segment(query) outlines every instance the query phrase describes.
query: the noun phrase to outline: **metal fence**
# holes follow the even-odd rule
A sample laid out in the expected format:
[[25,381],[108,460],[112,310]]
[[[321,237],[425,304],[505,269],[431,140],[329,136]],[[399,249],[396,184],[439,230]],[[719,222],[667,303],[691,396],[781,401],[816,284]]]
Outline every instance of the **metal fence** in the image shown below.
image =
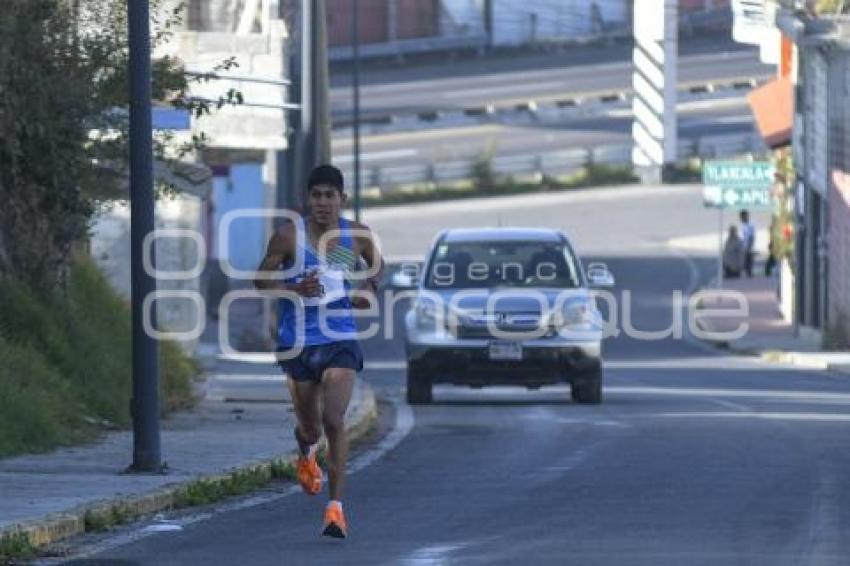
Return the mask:
[[[539,176],[562,176],[577,172],[589,163],[612,165],[631,165],[632,144],[619,144],[548,152],[497,156],[486,161],[493,174],[506,177]],[[362,166],[361,171],[362,186],[372,193],[387,194],[416,185],[433,186],[474,179],[477,161],[473,159],[417,163],[395,166]],[[692,158],[724,158],[765,152],[767,149],[759,135],[754,132],[744,134],[708,136],[680,140],[678,150],[680,161]],[[347,176],[353,176],[352,170],[342,169]]]

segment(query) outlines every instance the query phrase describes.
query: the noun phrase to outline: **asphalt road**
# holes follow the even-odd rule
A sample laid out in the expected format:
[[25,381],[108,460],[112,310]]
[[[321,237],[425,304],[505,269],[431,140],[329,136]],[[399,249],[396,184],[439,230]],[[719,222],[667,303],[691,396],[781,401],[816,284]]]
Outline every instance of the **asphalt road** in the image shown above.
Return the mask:
[[[584,56],[572,59],[562,54],[545,57],[520,57],[499,61],[477,60],[474,66],[445,63],[438,66],[423,66],[395,71],[375,72],[373,80],[366,75],[361,91],[361,108],[363,115],[406,114],[428,110],[448,110],[469,108],[488,104],[505,105],[533,100],[542,101],[560,100],[590,93],[613,91],[631,91],[633,65],[630,52],[621,48],[608,51],[598,49],[591,51],[583,50]],[[755,77],[770,77],[776,70],[759,62],[757,49],[746,49],[720,39],[710,51],[704,48],[697,50],[682,49],[679,62],[679,81],[681,85]],[[346,117],[351,113],[352,95],[345,73],[341,72],[329,94],[333,116]]]
[[[540,154],[569,149],[587,148],[611,145],[627,145],[631,143],[632,114],[630,109],[610,110],[603,116],[554,122],[529,120],[525,123],[509,124],[489,123],[473,126],[449,127],[363,136],[361,143],[361,161],[366,168],[381,167],[393,167],[456,160],[473,160],[486,152],[498,156],[525,154]],[[752,114],[745,98],[736,93],[727,97],[711,100],[685,102],[680,104],[678,130],[680,139],[694,140],[706,136],[752,133],[754,126]],[[353,142],[350,134],[338,131],[331,140],[336,164],[351,167]]]
[[[617,45],[607,48],[579,48],[556,54],[501,57],[372,69],[365,72],[362,99],[363,116],[392,114],[403,115],[421,111],[452,110],[488,105],[507,106],[534,100],[540,103],[613,91],[631,91],[632,69],[630,46]],[[497,156],[550,153],[558,150],[631,144],[632,117],[630,109],[616,109],[592,117],[558,120],[546,117],[511,123],[483,122],[478,125],[453,126],[443,125],[415,130],[363,135],[361,142],[361,160],[365,168],[434,164],[452,160],[473,160],[485,154]],[[768,77],[775,71],[759,62],[757,50],[730,43],[728,39],[718,36],[693,39],[683,43],[680,50],[679,79],[681,85]],[[753,119],[742,92],[733,91],[721,99],[689,102],[679,105],[679,137],[693,141],[701,136],[753,133]],[[332,112],[336,118],[350,118],[351,94],[347,71],[337,69],[331,95]],[[335,131],[332,142],[335,162],[349,170],[353,161],[353,144],[350,131]]]
[[[455,564],[708,565],[725,564],[770,565],[847,564],[850,559],[850,481],[846,472],[850,463],[850,382],[823,372],[792,370],[720,354],[686,340],[639,341],[622,335],[606,344],[605,402],[599,407],[573,405],[565,387],[532,392],[510,387],[479,391],[438,386],[433,405],[414,409],[414,426],[400,444],[351,477],[346,505],[352,536],[342,544],[318,537],[323,501],[297,494],[228,511],[211,511],[181,531],[156,534],[111,549],[78,564],[131,564],[180,565]],[[633,323],[642,330],[666,328],[671,318],[671,292],[692,290],[713,266],[710,256],[687,258],[664,246],[669,237],[711,233],[717,217],[701,209],[698,188],[672,188],[604,190],[370,211],[366,221],[383,235],[389,256],[418,255],[440,227],[493,225],[501,222],[560,227],[568,232],[584,258],[606,260],[619,280],[617,290],[634,293]],[[398,403],[402,393],[400,337],[364,344],[373,367],[365,375],[384,401]]]

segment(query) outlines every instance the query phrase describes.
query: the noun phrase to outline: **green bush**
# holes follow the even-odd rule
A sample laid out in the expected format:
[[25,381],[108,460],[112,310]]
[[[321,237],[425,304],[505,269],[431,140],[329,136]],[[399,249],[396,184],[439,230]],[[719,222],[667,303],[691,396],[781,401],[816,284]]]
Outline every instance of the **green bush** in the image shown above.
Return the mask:
[[[94,437],[94,423],[125,427],[130,424],[129,405],[131,397],[131,344],[130,312],[126,301],[117,294],[89,259],[75,262],[66,287],[51,297],[39,297],[23,284],[8,280],[0,282],[0,457],[17,453],[41,451]],[[177,344],[163,341],[160,345],[160,377],[163,414],[193,404],[192,382],[199,372],[198,364],[185,354]]]
[[160,397],[162,401],[162,413],[165,414],[194,405],[196,399],[192,385],[195,379],[200,374],[201,369],[197,360],[186,355],[178,344],[168,341],[159,343],[160,365]]
[[492,171],[486,160],[482,159],[476,163],[473,173],[475,178],[470,182],[460,183],[456,186],[421,187],[410,190],[393,192],[376,197],[363,197],[360,202],[366,206],[384,206],[506,195],[512,195],[545,191],[556,191],[599,186],[635,183],[638,179],[629,165],[611,165],[589,162],[574,174],[559,178],[543,174],[539,180],[521,182],[510,178],[501,178],[489,175]]
[[69,380],[63,378],[57,370],[51,366],[42,354],[31,345],[11,343],[0,335],[0,457],[26,452],[37,452],[83,440],[90,437],[91,431],[83,419],[84,410],[76,399]]

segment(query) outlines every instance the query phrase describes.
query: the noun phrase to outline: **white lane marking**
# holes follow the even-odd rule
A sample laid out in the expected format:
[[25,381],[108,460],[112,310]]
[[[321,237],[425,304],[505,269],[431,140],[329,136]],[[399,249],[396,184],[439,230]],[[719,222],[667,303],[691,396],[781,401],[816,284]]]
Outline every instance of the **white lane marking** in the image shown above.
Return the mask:
[[709,418],[732,419],[756,419],[776,421],[809,422],[821,422],[850,423],[850,414],[808,413],[787,413],[767,412],[763,413],[753,411],[739,412],[696,412],[666,413],[657,414],[652,416],[667,418]]
[[423,547],[415,550],[407,556],[400,559],[400,563],[404,564],[420,566],[441,565],[447,564],[452,554],[464,548],[467,544],[439,544]]
[[[707,369],[707,364],[713,364],[712,369],[731,367],[741,370],[747,369],[745,364],[751,364],[755,366],[755,360],[739,359],[734,356],[723,358],[715,356],[701,357],[667,361],[658,359],[627,361],[603,361],[603,367],[607,370],[633,370],[656,369],[689,369],[700,370]],[[753,369],[764,369],[762,366]]]
[[[361,161],[368,161],[385,160],[401,158],[415,157],[419,155],[419,151],[412,148],[405,149],[391,150],[366,153],[361,154]],[[351,155],[342,155],[334,158],[338,164],[348,164],[353,163],[354,157]]]
[[845,402],[850,401],[850,393],[777,390],[729,389],[705,388],[653,387],[649,386],[605,386],[605,393],[612,394],[655,395],[663,396],[733,398],[744,399],[787,399],[801,402],[812,401],[837,401]]
[[[234,502],[217,505],[215,509],[171,520],[164,519],[162,513],[142,525],[99,542],[84,547],[72,556],[66,556],[61,559],[47,559],[36,564],[48,565],[64,563],[72,559],[83,559],[134,543],[151,536],[164,533],[161,529],[150,528],[154,525],[166,523],[171,526],[165,532],[175,532],[177,528],[184,529],[189,526],[220,515],[254,507],[281,500],[302,491],[299,485],[292,485],[279,492],[261,494]],[[349,463],[349,474],[354,474],[370,466],[399,445],[415,426],[415,417],[409,406],[400,399],[391,399],[395,412],[395,421],[392,431],[375,446]]]

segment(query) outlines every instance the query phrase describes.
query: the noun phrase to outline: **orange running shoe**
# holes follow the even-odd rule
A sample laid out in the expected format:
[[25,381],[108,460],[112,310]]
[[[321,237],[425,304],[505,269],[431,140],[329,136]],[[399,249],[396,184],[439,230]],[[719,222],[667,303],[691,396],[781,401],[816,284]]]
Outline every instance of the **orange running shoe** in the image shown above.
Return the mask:
[[323,476],[322,471],[317,462],[315,453],[307,457],[300,455],[297,460],[296,469],[296,473],[298,481],[306,493],[310,495],[316,495],[322,490],[322,482]]
[[347,537],[347,526],[341,505],[331,502],[326,508],[324,521],[323,536],[343,539]]

